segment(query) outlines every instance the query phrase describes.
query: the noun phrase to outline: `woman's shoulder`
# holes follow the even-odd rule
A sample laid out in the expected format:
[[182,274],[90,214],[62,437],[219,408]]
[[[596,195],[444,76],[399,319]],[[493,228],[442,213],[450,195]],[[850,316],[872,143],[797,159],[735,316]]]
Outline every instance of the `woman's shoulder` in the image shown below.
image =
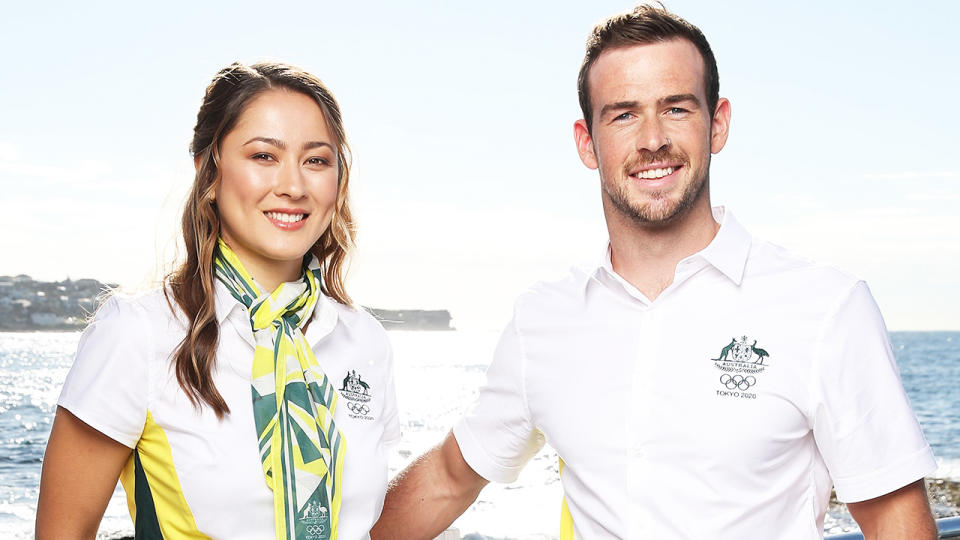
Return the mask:
[[363,332],[368,332],[372,335],[381,336],[386,340],[386,334],[384,329],[380,322],[369,312],[361,306],[343,304],[333,299],[329,299],[330,304],[334,306],[339,320],[353,330]]
[[162,339],[165,334],[179,341],[186,327],[186,322],[180,309],[171,293],[163,287],[156,287],[151,289],[132,292],[117,290],[110,293],[100,305],[91,321],[91,325],[109,329],[116,335],[124,333],[142,334],[148,333]]
[[380,322],[364,308],[360,306],[343,304],[329,298],[329,303],[333,305],[337,316],[337,325],[350,336],[351,341],[358,343],[365,343],[377,348],[381,348],[389,350],[390,346],[386,332]]

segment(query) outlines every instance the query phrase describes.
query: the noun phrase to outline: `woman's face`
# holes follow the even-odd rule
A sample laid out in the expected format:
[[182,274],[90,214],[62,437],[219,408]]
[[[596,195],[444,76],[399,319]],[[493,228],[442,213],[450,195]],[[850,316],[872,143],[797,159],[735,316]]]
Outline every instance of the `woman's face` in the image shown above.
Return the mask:
[[271,290],[281,282],[297,279],[301,272],[302,258],[329,225],[337,197],[338,175],[336,144],[320,108],[312,98],[298,92],[283,90],[269,90],[254,99],[241,115],[233,130],[223,138],[220,151],[221,179],[214,192],[221,223],[221,237],[240,259],[249,273],[263,286]]

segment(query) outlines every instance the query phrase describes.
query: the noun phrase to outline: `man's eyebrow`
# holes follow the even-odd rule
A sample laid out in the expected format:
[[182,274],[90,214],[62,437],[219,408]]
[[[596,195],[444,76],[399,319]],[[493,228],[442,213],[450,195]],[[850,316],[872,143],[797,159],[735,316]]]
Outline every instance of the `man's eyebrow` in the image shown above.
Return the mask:
[[665,105],[669,104],[673,104],[685,102],[692,102],[698,106],[700,106],[700,102],[698,98],[693,94],[688,93],[686,94],[680,94],[670,95],[660,99],[659,102]]
[[615,110],[620,110],[636,108],[638,106],[638,102],[634,100],[635,101],[623,101],[605,104],[600,111],[600,116],[601,118],[608,113]]

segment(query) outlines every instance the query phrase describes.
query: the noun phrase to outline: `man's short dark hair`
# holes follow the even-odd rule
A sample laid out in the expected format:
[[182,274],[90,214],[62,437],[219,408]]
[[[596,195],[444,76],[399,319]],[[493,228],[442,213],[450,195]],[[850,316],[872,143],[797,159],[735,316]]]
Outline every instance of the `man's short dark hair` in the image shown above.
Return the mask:
[[585,56],[578,75],[578,95],[581,107],[588,129],[592,130],[592,109],[587,78],[589,70],[600,55],[607,49],[663,42],[674,39],[686,39],[696,46],[704,62],[704,84],[708,109],[712,117],[719,99],[719,79],[716,61],[710,46],[702,32],[695,26],[664,8],[641,4],[629,12],[613,16],[596,25],[587,39]]

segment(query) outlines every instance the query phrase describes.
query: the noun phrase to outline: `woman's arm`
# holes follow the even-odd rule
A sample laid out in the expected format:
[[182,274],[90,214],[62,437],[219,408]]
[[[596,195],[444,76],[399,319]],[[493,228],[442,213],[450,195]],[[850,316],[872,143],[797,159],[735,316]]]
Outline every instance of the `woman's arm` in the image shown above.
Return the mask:
[[121,472],[132,450],[91,427],[62,407],[58,407],[43,461],[36,521],[36,540],[54,540],[94,539],[103,514],[116,485]]

